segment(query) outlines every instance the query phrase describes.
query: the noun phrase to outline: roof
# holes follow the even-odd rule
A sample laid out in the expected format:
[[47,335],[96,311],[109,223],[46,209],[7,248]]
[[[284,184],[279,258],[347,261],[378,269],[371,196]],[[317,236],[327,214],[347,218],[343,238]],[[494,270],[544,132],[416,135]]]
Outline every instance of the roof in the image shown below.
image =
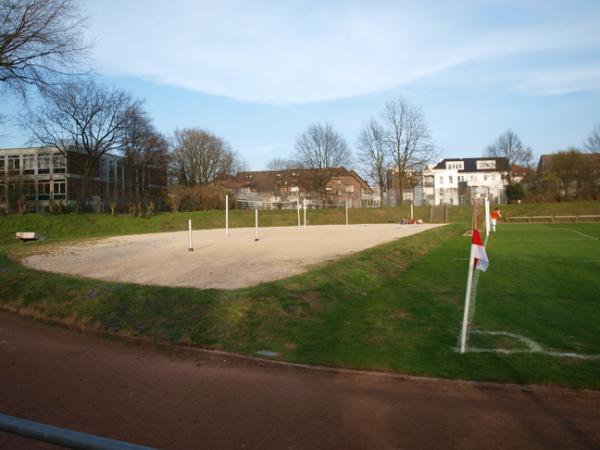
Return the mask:
[[[263,192],[272,191],[275,187],[293,186],[297,186],[310,191],[318,174],[318,169],[285,169],[282,170],[247,171],[240,172],[234,177],[222,178],[218,180],[218,183],[230,188],[236,188],[245,187]],[[370,189],[368,183],[353,170],[349,170],[343,167],[332,169],[332,178],[345,176],[352,177],[358,181],[364,189]]]
[[569,150],[550,154],[541,154],[537,169],[538,173],[544,173],[549,170],[551,170],[553,164],[556,158],[564,155],[572,153],[577,155],[577,158],[582,159],[587,163],[587,162],[591,163],[595,160],[600,159],[600,154],[596,153],[587,153],[581,152],[577,150]]
[[[446,162],[458,162],[462,161],[464,164],[464,170],[458,170],[458,172],[507,172],[511,170],[507,158],[503,157],[482,157],[478,158],[446,158],[439,162],[433,169],[446,169]],[[496,169],[477,169],[477,161],[492,161],[492,160],[496,162]]]

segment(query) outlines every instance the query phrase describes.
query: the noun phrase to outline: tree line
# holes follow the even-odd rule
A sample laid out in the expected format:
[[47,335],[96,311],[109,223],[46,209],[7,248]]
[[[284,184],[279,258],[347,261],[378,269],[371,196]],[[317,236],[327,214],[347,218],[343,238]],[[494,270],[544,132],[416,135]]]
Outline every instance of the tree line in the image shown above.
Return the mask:
[[110,154],[117,154],[123,157],[123,175],[126,187],[125,200],[138,206],[145,201],[149,188],[149,169],[153,167],[167,171],[172,182],[189,188],[209,183],[222,174],[232,174],[245,165],[240,157],[225,140],[206,130],[198,128],[177,129],[170,139],[157,130],[142,101],[133,98],[130,93],[101,83],[86,66],[89,47],[83,40],[85,21],[74,0],[0,0],[0,93],[4,96],[12,95],[22,100],[23,110],[17,121],[31,136],[30,143],[54,148],[63,153],[73,150],[82,155],[80,188],[78,194],[78,207],[85,209],[91,194],[91,185],[104,156]]
[[507,158],[512,169],[508,177],[508,184],[506,190],[508,201],[550,202],[574,200],[598,200],[600,196],[600,125],[596,125],[584,140],[581,148],[572,146],[564,150],[559,150],[552,153],[541,155],[538,167],[534,167],[533,152],[530,147],[525,147],[518,136],[511,129],[500,135],[497,141],[486,149],[486,153],[490,156],[502,156]]
[[380,196],[380,204],[384,205],[384,193],[387,189],[391,168],[395,168],[398,179],[400,202],[402,202],[403,186],[408,176],[412,171],[421,170],[437,156],[431,137],[429,128],[422,110],[402,97],[386,102],[379,119],[371,118],[363,125],[356,139],[357,154],[354,158],[344,138],[329,123],[313,123],[296,140],[294,154],[288,159],[276,158],[267,165],[271,170],[280,170],[294,168],[313,168],[317,174],[317,188],[324,196],[327,183],[331,180],[335,168],[343,166],[350,167],[356,165],[358,170],[372,183],[378,188]]
[[[122,155],[127,188],[126,201],[139,205],[146,197],[149,183],[148,176],[150,167],[159,167],[168,172],[170,184],[181,188],[176,207],[198,207],[193,201],[194,190],[202,188],[203,204],[216,202],[217,196],[205,191],[218,177],[235,174],[246,167],[244,161],[225,139],[201,128],[177,129],[170,138],[158,132],[143,103],[127,92],[101,83],[86,66],[89,47],[83,40],[84,19],[73,0],[0,0],[0,94],[21,97],[24,108],[18,123],[31,134],[31,142],[63,151],[73,149],[85,156],[82,168],[82,181],[79,196],[81,206],[85,207],[90,195],[90,185],[103,157],[108,154]],[[367,120],[357,134],[355,158],[345,139],[328,123],[315,122],[297,137],[293,153],[287,158],[276,158],[268,164],[269,169],[311,168],[316,175],[315,189],[323,194],[337,167],[357,168],[380,191],[382,206],[384,193],[390,184],[390,176],[396,177],[400,203],[405,189],[413,187],[413,174],[421,170],[438,156],[425,115],[419,107],[400,97],[386,103],[378,116]],[[509,179],[510,198],[548,199],[565,197],[598,198],[598,169],[595,162],[586,157],[583,150],[572,148],[557,154],[543,176],[530,170],[520,183]],[[506,157],[512,166],[531,168],[533,153],[532,148],[524,146],[516,133],[508,129],[483,151],[490,157]],[[589,154],[600,153],[600,124],[590,134],[584,143],[584,150]]]

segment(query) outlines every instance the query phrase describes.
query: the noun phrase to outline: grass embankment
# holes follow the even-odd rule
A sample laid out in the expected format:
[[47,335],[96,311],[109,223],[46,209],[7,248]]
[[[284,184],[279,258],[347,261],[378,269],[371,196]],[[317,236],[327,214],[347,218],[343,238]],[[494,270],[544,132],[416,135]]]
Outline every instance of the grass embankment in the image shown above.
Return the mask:
[[[455,352],[462,313],[469,239],[461,236],[466,225],[454,224],[364,251],[291,278],[234,291],[169,288],[103,282],[34,271],[9,260],[8,253],[24,247],[16,244],[0,246],[0,302],[3,308],[27,315],[48,318],[97,330],[167,342],[191,344],[250,354],[263,350],[279,352],[281,360],[376,370],[390,370],[409,374],[502,382],[545,383],[600,389],[600,362],[533,354],[470,353],[462,356]],[[569,225],[499,225],[499,232],[491,237],[489,246],[490,268],[481,278],[474,324],[479,330],[505,330],[533,338],[547,350],[600,353],[600,314],[598,265],[599,241],[589,237],[600,237],[599,224]],[[75,216],[85,226],[76,226],[65,219],[60,227],[51,228],[56,238],[161,231],[164,224],[184,228],[188,214],[153,219],[113,218],[109,216]],[[473,346],[514,348],[515,342],[499,342],[480,336],[471,338]],[[197,213],[195,223],[218,226],[223,214]],[[273,211],[273,225],[288,219],[294,225],[296,216]],[[104,227],[100,232],[93,227],[93,217]],[[534,226],[542,238],[530,237]],[[384,209],[380,221],[388,220]]]
[[[224,228],[225,224],[224,210],[179,213],[162,213],[150,217],[112,216],[105,214],[85,214],[49,215],[35,214],[0,216],[0,245],[14,243],[16,231],[33,231],[51,239],[71,239],[104,236],[188,230],[188,219],[192,219],[194,229]],[[349,216],[349,223],[397,223],[403,218],[410,217],[410,206],[404,206],[399,208],[363,209],[350,209]],[[293,210],[260,210],[259,215],[259,223],[261,227],[276,226],[290,226],[297,225],[297,212]],[[308,210],[307,215],[309,225],[345,224],[345,211],[342,207],[318,210]],[[254,227],[254,210],[232,210],[229,215],[230,227]],[[426,213],[427,207],[418,208],[419,212]]]
[[[224,211],[202,211],[185,213],[162,213],[150,217],[112,216],[105,214],[87,214],[49,215],[35,214],[0,216],[0,245],[14,243],[16,231],[34,231],[51,239],[75,239],[81,237],[97,237],[129,234],[187,230],[188,220],[192,218],[194,229],[224,228]],[[503,216],[594,214],[600,214],[600,202],[584,202],[538,204],[502,205]],[[349,209],[349,220],[350,224],[369,223],[397,223],[403,218],[410,218],[410,206],[404,205],[400,207]],[[259,218],[260,226],[289,226],[297,224],[297,212],[293,210],[260,211]],[[345,210],[341,208],[309,210],[307,214],[309,224],[318,225],[341,224],[345,223]],[[414,207],[414,216],[426,222],[442,223],[446,220],[445,207],[435,207],[432,212],[430,206]],[[254,227],[254,213],[250,210],[230,210],[230,227]],[[467,206],[448,206],[448,222],[471,222],[471,209]]]

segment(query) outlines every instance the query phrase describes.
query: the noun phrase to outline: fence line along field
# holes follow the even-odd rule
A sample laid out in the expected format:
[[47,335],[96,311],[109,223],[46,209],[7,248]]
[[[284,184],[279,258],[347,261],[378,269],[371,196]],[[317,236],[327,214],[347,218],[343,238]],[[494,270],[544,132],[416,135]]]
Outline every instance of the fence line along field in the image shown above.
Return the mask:
[[300,273],[312,265],[436,227],[432,224],[410,225],[388,224],[370,225],[330,225],[326,226],[249,228],[231,229],[227,238],[222,229],[198,230],[192,232],[194,252],[188,252],[188,233],[184,232],[147,234],[116,237],[60,247],[23,259],[26,265],[35,269],[113,281],[166,286],[231,289],[251,286],[261,282],[271,281]]

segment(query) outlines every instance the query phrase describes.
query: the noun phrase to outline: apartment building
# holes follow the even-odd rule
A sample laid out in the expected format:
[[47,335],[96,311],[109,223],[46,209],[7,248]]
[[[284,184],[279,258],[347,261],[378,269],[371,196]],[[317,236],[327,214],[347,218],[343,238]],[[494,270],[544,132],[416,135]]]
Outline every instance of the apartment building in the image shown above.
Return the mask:
[[[10,148],[0,149],[0,209],[7,211],[16,211],[20,209],[32,212],[46,212],[52,204],[74,207],[79,199],[86,155],[72,150],[62,151],[53,147],[32,147],[28,148]],[[88,200],[93,211],[104,211],[110,202],[124,203],[128,189],[125,164],[123,158],[108,154],[102,157],[99,164],[91,178]],[[154,201],[162,202],[166,188],[166,169],[156,168],[149,168],[145,181],[145,194]]]
[[419,181],[414,190],[414,200],[416,204],[438,205],[443,204],[455,205],[468,203],[470,199],[476,197],[488,197],[492,203],[502,203],[506,201],[505,194],[510,168],[507,158],[447,158],[435,165],[428,166],[422,173]]

